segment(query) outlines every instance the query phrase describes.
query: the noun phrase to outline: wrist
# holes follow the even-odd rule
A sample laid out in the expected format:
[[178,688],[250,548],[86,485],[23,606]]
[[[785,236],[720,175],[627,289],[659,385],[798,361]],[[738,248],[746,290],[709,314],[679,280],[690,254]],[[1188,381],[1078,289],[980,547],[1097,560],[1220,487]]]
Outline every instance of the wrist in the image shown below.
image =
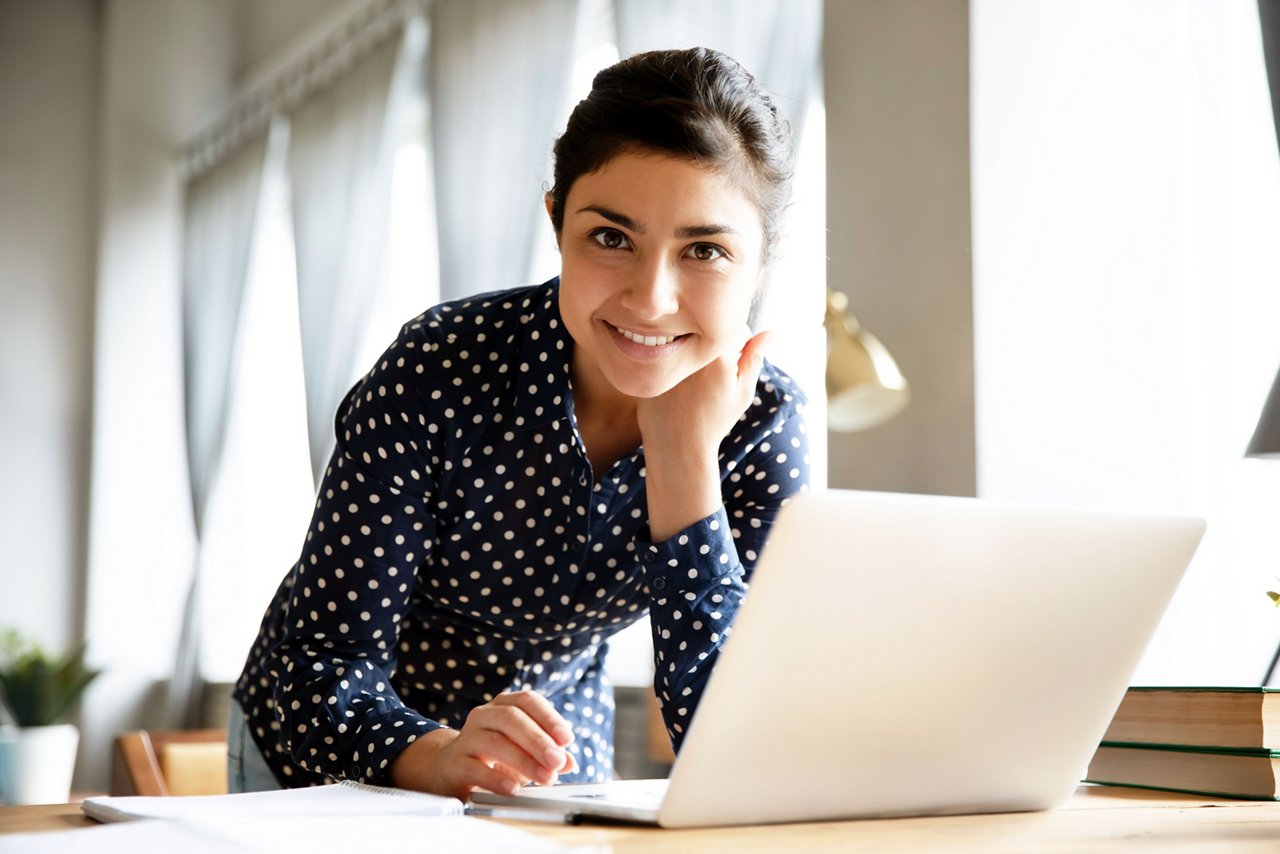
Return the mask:
[[664,458],[656,463],[646,456],[646,488],[649,516],[650,538],[655,543],[664,541],[682,530],[715,512],[723,504],[718,462],[714,456],[685,461]]
[[443,794],[437,790],[435,775],[440,755],[459,734],[457,730],[441,727],[422,736],[409,745],[392,760],[389,770],[391,784],[397,788]]

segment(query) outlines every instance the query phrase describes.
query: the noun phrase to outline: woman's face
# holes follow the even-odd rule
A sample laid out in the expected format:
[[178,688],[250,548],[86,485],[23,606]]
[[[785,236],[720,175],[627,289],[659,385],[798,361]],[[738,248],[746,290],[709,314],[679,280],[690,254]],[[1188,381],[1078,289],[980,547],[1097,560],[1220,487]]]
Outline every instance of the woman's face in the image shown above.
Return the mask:
[[648,152],[619,153],[596,172],[577,178],[567,195],[559,240],[562,259],[560,309],[575,346],[572,366],[575,383],[593,384],[602,378],[615,390],[633,398],[658,397],[727,351],[736,354],[748,338],[747,318],[762,275],[762,221],[754,202],[726,176],[685,159]]

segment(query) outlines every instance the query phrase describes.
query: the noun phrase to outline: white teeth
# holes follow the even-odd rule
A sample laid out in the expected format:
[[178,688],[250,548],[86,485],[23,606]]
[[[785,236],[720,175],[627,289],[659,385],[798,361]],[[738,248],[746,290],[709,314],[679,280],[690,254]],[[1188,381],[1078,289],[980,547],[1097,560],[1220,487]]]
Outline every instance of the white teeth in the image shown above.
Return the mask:
[[642,336],[625,329],[614,327],[621,335],[631,341],[645,346],[652,347],[665,345],[675,340],[677,336]]

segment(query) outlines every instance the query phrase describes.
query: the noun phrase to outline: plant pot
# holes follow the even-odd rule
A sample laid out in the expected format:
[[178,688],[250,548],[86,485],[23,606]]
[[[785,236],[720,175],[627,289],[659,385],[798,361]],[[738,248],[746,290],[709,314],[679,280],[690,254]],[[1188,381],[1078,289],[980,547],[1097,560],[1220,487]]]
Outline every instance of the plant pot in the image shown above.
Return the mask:
[[79,734],[77,727],[71,724],[32,727],[0,727],[0,802],[9,805],[64,803],[69,801],[71,783],[78,746]]

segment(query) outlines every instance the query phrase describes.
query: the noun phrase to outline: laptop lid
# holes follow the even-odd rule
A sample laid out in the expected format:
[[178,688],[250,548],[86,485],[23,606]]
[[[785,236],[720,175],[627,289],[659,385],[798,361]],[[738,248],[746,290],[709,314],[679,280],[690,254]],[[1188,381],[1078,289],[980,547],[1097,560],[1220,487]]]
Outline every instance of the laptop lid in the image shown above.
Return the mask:
[[[1202,519],[1033,507],[973,499],[827,490],[796,496],[780,514],[753,577],[751,586],[688,731],[655,818],[659,825],[677,827],[1043,809],[1058,805],[1074,791],[1204,531]],[[620,819],[617,796],[579,791],[564,802],[589,815],[593,799],[611,804],[606,812]],[[563,787],[526,791],[544,801]],[[636,819],[652,818],[652,809],[637,805]]]

